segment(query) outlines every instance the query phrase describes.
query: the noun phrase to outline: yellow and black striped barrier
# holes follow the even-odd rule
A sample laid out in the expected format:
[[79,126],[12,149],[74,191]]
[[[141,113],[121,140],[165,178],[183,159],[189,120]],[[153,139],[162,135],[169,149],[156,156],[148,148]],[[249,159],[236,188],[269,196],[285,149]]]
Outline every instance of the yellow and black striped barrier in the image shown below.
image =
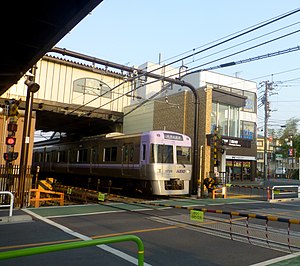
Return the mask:
[[237,216],[248,218],[252,218],[259,219],[267,221],[273,221],[282,222],[290,224],[300,224],[300,219],[291,219],[269,215],[263,215],[251,213],[247,213],[232,211],[216,210],[204,208],[200,208],[189,206],[188,207],[175,205],[147,202],[143,202],[143,204],[158,206],[167,207],[171,207],[180,209],[195,210],[209,213],[224,214],[224,215]]
[[[249,213],[238,212],[232,211],[216,210],[204,208],[200,208],[191,206],[182,206],[176,205],[166,204],[151,202],[132,201],[129,203],[135,204],[139,204],[156,206],[165,207],[170,207],[179,209],[194,210],[210,213],[222,214],[227,215],[234,216],[238,216],[248,218],[252,218],[259,219],[267,221],[273,221],[282,222],[290,224],[300,224],[300,219],[291,219],[269,215],[264,215]],[[100,202],[98,191],[74,187],[66,186],[61,186],[63,185],[59,186],[63,189],[67,190],[67,194],[70,189],[72,194],[75,190],[77,190],[92,193],[97,193],[96,196]],[[115,199],[116,198],[128,199],[128,197],[117,195],[110,194],[111,197],[112,195]],[[106,196],[105,199],[109,199]]]

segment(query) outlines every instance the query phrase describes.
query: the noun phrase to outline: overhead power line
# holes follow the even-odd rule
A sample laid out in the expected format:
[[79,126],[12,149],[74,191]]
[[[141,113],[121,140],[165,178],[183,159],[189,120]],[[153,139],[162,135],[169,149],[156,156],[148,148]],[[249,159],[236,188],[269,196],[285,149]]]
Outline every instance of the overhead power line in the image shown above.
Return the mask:
[[[195,48],[171,57],[162,61],[161,63],[165,62],[188,53],[192,53],[193,54],[189,55],[191,57],[195,55],[195,51],[202,48],[217,42],[219,42],[225,39],[238,34],[259,26],[264,24],[270,22],[272,23],[277,21],[276,19],[286,18],[284,17],[294,14],[298,12],[300,8],[298,8],[284,13],[282,14],[266,20],[251,26],[245,28],[234,33],[232,33],[228,35],[213,41],[209,42],[208,43]],[[183,60],[185,59],[180,58],[179,61]]]
[[196,72],[207,70],[207,71],[216,69],[223,68],[240,64],[247,63],[251,62],[268,58],[280,55],[286,54],[292,52],[298,51],[300,50],[300,46],[295,46],[297,47],[294,47],[279,51],[262,55],[246,59],[238,61],[225,63],[220,65],[208,68],[202,70],[192,71],[194,72],[189,72],[189,74]]
[[[245,31],[234,36],[226,39],[201,50],[197,52],[186,56],[171,62],[163,66],[164,67],[169,66],[173,64],[177,63],[186,59],[194,56],[198,54],[206,51],[219,46],[233,40],[252,32],[259,29],[278,21],[283,19],[294,14],[299,12],[300,11],[300,7],[296,9],[291,11],[283,14],[272,19],[268,20],[265,23],[261,24],[256,25],[258,26],[251,27],[249,30],[247,27],[246,31]],[[153,72],[162,68],[163,67],[160,67],[150,71],[151,72]]]

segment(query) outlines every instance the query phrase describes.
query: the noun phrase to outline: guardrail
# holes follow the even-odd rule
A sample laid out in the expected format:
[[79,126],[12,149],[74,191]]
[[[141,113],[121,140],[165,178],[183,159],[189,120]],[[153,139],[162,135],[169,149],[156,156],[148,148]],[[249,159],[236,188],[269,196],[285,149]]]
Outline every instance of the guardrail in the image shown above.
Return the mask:
[[1,204],[0,207],[10,207],[9,210],[9,216],[12,216],[14,201],[14,197],[13,193],[12,193],[8,191],[0,191],[0,195],[9,195],[10,197],[10,204]]
[[115,243],[119,242],[132,241],[136,243],[138,247],[138,266],[144,266],[144,246],[142,240],[138,237],[134,235],[125,235],[123,236],[118,236],[98,239],[90,240],[80,241],[69,243],[57,244],[53,245],[49,245],[38,247],[28,248],[10,251],[0,252],[0,260],[4,260],[9,259],[20,257],[52,252],[67,250],[86,247],[95,246],[103,244],[108,244]]
[[[269,199],[269,202],[274,202],[283,199],[275,199],[275,195],[295,195],[295,193],[297,197],[296,197],[298,199],[300,199],[300,186],[296,185],[285,185],[279,186],[281,185],[277,185],[272,187],[272,197],[273,198]],[[295,199],[295,196],[294,198],[284,198],[284,200],[290,200]],[[289,189],[287,188],[298,189],[296,190],[286,190],[284,189]]]
[[[237,239],[246,238],[250,244],[259,243],[263,245],[267,244],[269,247],[272,245],[277,248],[279,247],[285,250],[287,249],[291,252],[300,250],[300,236],[298,231],[291,231],[291,224],[300,225],[300,219],[291,219],[269,215],[261,215],[253,213],[247,213],[232,211],[217,210],[187,206],[180,206],[150,202],[143,202],[143,204],[166,207],[171,207],[180,209],[184,209],[192,211],[198,211],[203,212],[203,214],[198,216],[204,217],[204,213],[213,213],[215,214],[228,215],[230,219],[209,219],[211,222],[200,222],[196,225],[207,230],[212,230],[223,234],[229,236],[231,240]],[[287,232],[280,226],[280,230],[276,227],[270,227],[269,222],[287,223]],[[265,227],[256,223],[250,226],[250,219],[265,220]],[[221,229],[213,225],[222,224]],[[234,217],[242,217],[240,218],[234,219]],[[246,228],[241,231],[241,227]],[[243,218],[245,218],[245,223],[243,222]]]

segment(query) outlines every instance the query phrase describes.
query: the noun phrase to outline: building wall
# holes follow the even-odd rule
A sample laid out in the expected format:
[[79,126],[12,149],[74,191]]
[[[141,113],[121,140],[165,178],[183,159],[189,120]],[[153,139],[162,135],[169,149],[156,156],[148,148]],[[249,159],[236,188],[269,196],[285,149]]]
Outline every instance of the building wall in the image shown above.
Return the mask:
[[138,106],[138,104],[130,106],[124,108],[124,113],[125,115],[123,119],[123,133],[127,134],[143,132],[152,130],[153,129],[154,109],[155,102],[151,101],[141,107],[136,110],[138,111],[134,111],[132,110]]

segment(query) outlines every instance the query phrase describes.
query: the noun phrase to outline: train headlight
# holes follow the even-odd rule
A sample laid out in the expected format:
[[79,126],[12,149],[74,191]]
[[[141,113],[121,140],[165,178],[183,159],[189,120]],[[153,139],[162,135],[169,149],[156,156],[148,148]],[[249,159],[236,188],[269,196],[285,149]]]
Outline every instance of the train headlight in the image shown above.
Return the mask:
[[191,170],[186,170],[186,173],[189,173],[187,174],[191,173]]

